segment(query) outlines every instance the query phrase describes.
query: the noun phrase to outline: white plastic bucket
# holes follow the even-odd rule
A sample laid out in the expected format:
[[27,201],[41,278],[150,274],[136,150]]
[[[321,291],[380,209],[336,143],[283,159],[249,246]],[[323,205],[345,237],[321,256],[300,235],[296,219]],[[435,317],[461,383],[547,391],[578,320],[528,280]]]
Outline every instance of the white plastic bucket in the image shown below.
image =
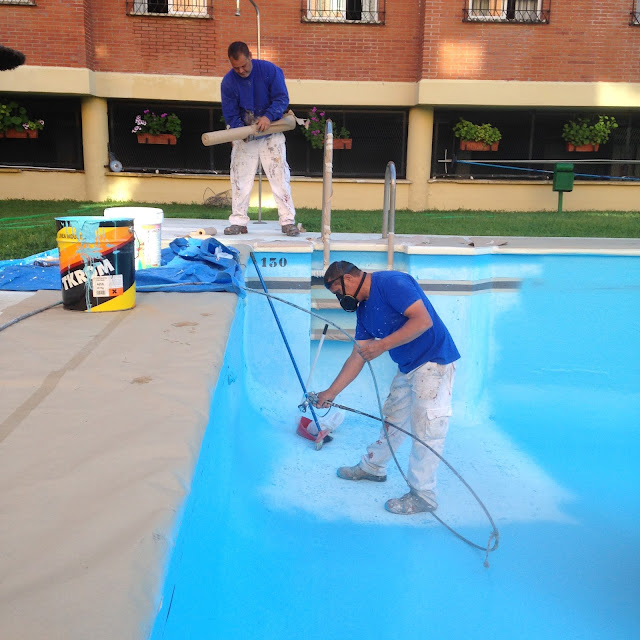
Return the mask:
[[132,218],[134,223],[136,258],[135,265],[136,269],[142,269],[161,266],[161,227],[163,219],[163,210],[159,208],[143,207],[116,207],[104,209],[104,218]]

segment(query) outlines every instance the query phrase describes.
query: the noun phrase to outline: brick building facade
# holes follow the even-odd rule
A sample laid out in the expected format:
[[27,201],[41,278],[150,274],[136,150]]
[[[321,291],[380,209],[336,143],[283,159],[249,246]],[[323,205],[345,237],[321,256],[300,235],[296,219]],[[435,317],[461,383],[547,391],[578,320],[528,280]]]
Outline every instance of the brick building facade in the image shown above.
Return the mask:
[[[26,53],[26,65],[0,74],[0,100],[18,100],[48,121],[40,139],[29,147],[5,140],[0,146],[0,182],[7,197],[23,197],[25,172],[56,168],[67,170],[51,194],[50,172],[34,174],[28,182],[52,196],[97,199],[131,197],[154,202],[153,194],[177,191],[183,201],[199,201],[193,181],[215,181],[215,192],[225,186],[228,150],[205,151],[197,146],[200,133],[219,126],[219,83],[229,66],[225,51],[229,42],[244,39],[257,56],[259,23],[260,55],[284,68],[293,107],[300,116],[314,104],[328,109],[335,120],[353,131],[354,151],[336,158],[336,206],[360,203],[379,209],[386,158],[394,161],[399,169],[398,205],[416,209],[475,207],[529,209],[553,207],[543,160],[569,160],[560,137],[563,122],[572,117],[609,114],[620,123],[613,139],[596,154],[578,189],[565,203],[565,207],[610,200],[614,188],[620,208],[631,208],[637,164],[613,164],[608,161],[640,159],[640,30],[635,0],[606,0],[600,3],[539,0],[275,0],[257,3],[223,0],[0,0],[0,44]],[[177,111],[186,125],[181,150],[172,155],[135,148],[130,132],[131,112],[146,107]],[[499,171],[464,162],[490,162],[496,155],[460,153],[451,128],[461,117],[494,124],[502,130]],[[306,206],[320,206],[318,158],[307,149],[301,136],[288,133],[295,197]],[[125,170],[115,177],[106,169],[110,152],[120,157]],[[527,160],[533,161],[526,176],[503,167]],[[62,128],[76,137],[76,147],[60,140]]]

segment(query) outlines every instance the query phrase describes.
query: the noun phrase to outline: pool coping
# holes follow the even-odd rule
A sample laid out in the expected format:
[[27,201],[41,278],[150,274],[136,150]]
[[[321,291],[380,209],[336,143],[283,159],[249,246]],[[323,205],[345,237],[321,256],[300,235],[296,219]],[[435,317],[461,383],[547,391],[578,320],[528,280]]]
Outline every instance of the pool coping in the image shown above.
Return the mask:
[[[407,254],[428,255],[530,254],[534,255],[555,254],[640,256],[640,238],[598,238],[487,236],[414,235],[396,234],[394,238],[394,251]],[[164,220],[162,230],[162,244],[166,247],[173,238],[188,236],[200,229],[216,229],[215,239],[231,246],[246,245],[254,250],[266,251],[278,248],[289,253],[305,253],[323,250],[321,233],[304,231],[297,237],[283,236],[278,221],[251,222],[247,225],[248,233],[234,236],[225,236],[222,230],[230,224],[227,219],[190,219],[170,218]],[[334,251],[370,251],[387,252],[389,242],[378,233],[362,234],[331,232],[330,237],[330,248]]]

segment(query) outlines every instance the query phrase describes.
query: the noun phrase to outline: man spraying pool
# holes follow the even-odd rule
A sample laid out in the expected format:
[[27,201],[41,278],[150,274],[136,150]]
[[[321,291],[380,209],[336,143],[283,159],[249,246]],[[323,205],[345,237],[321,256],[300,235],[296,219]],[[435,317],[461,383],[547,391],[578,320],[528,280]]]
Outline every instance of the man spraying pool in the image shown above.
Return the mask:
[[[388,422],[412,433],[441,455],[443,451],[451,412],[452,389],[455,375],[455,362],[460,355],[446,327],[414,278],[400,271],[363,272],[351,262],[339,261],[331,264],[324,275],[324,286],[335,294],[344,310],[358,313],[355,337],[357,343],[330,387],[317,394],[316,408],[327,407],[358,376],[366,361],[372,360],[387,351],[399,367],[383,407],[383,416]],[[409,461],[407,477],[411,490],[401,498],[387,500],[384,507],[394,514],[410,514],[437,510],[435,491],[438,457],[414,439]],[[395,452],[407,434],[385,423],[378,439],[370,445],[358,465],[338,468],[337,473],[340,478],[352,481],[363,480],[382,482],[386,481],[386,466],[392,456],[390,444]]]

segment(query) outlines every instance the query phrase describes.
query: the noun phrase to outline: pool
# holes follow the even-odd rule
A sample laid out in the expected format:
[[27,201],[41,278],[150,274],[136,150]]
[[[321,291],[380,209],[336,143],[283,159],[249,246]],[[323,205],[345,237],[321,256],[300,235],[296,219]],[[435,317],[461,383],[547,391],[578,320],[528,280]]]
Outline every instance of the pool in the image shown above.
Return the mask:
[[[335,476],[336,467],[357,462],[363,449],[379,430],[376,422],[348,413],[334,440],[317,453],[311,443],[295,435],[301,391],[265,297],[249,294],[234,321],[190,495],[183,510],[152,639],[233,639],[460,638],[547,638],[614,639],[638,637],[640,624],[640,509],[638,460],[640,456],[640,321],[640,259],[632,257],[577,255],[413,255],[399,258],[398,267],[414,274],[448,326],[462,354],[454,394],[454,412],[444,455],[485,502],[500,531],[500,548],[490,555],[491,568],[483,567],[484,553],[461,542],[426,513],[405,518],[384,512],[383,502],[406,491],[398,470],[390,467],[386,484],[348,483]],[[313,301],[326,296],[310,279],[322,255],[269,253],[256,255],[270,292],[347,327],[354,318]],[[438,491],[440,517],[477,543],[486,545],[491,528],[483,512],[456,478],[441,464]],[[275,306],[304,379],[315,355],[322,321],[275,301]],[[332,380],[352,346],[348,342],[325,341],[310,387],[319,391]],[[345,405],[376,414],[377,402],[370,373],[366,370],[337,400]],[[395,369],[387,355],[372,363],[383,400]],[[377,253],[332,254],[332,259],[351,259],[365,269],[384,268]],[[247,268],[247,281],[258,288],[254,270]],[[397,457],[406,466],[408,442]]]

